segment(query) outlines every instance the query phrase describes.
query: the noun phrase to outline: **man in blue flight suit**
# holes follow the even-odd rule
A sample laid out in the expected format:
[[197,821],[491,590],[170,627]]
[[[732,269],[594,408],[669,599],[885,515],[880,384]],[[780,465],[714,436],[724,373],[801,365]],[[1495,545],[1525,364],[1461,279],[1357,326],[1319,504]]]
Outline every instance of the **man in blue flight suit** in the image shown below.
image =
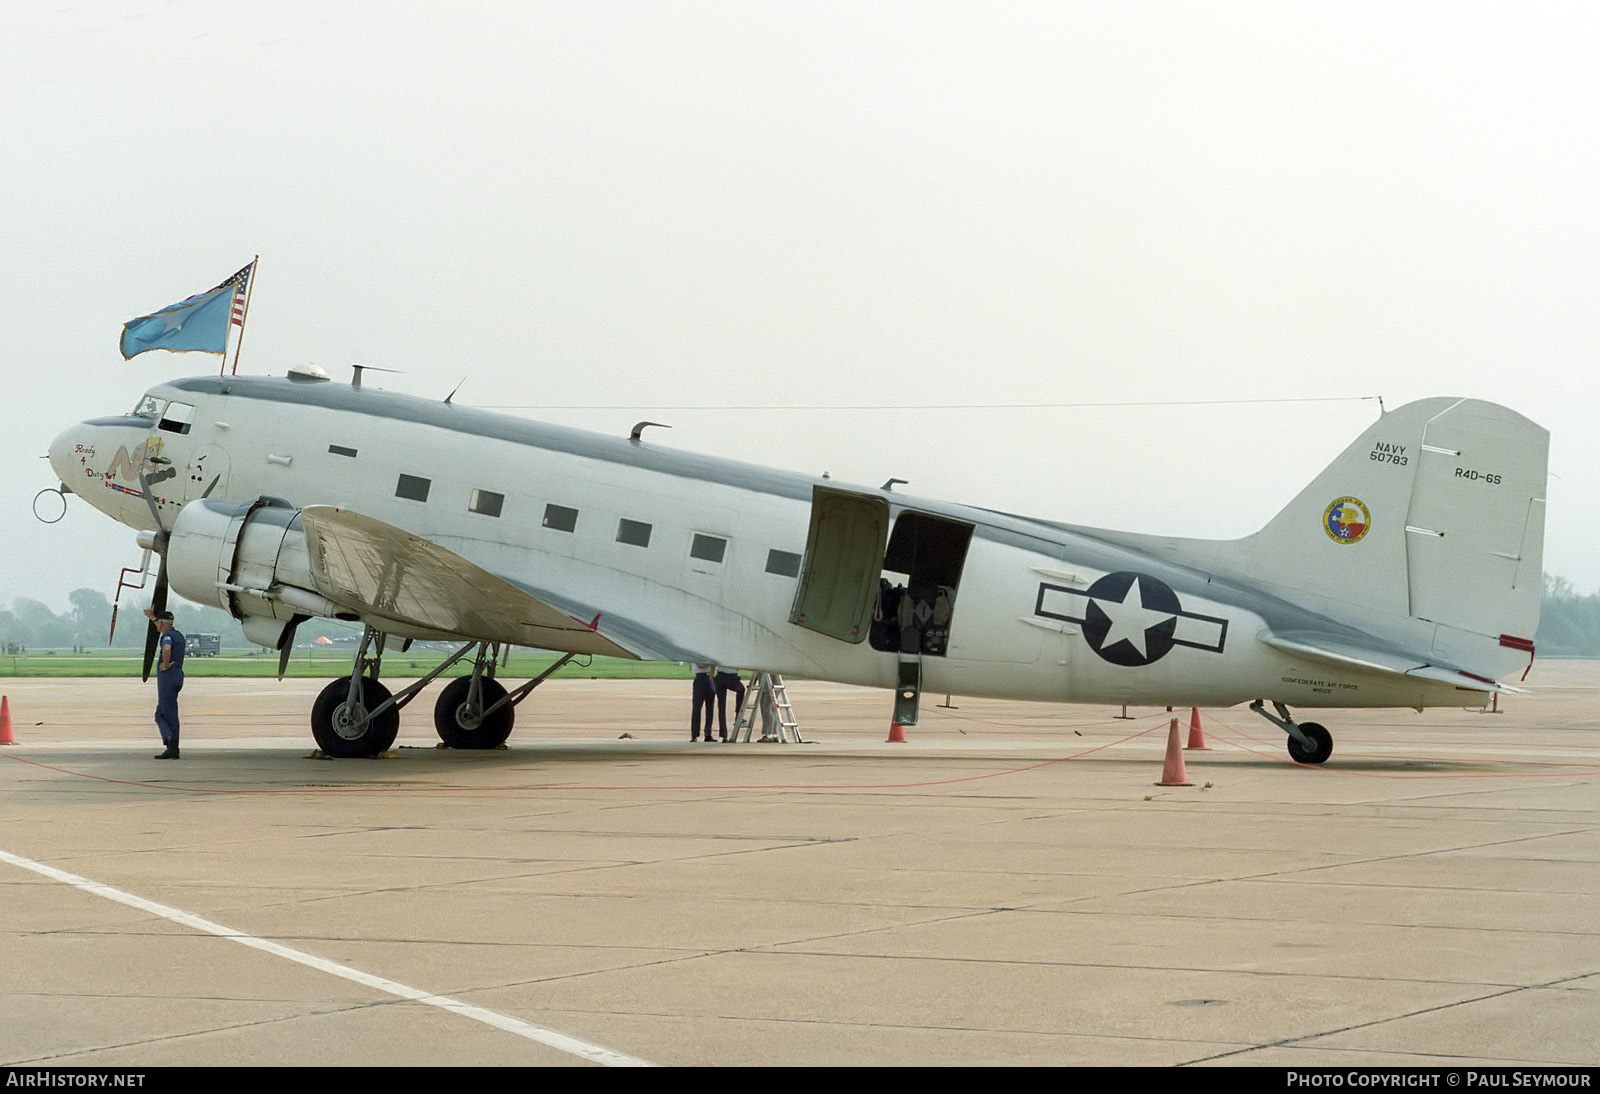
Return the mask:
[[156,612],[147,608],[145,613],[154,623],[159,634],[159,647],[157,684],[158,702],[154,718],[166,749],[153,758],[160,759],[179,759],[179,719],[178,696],[184,684],[183,662],[186,648],[186,638],[174,627],[174,615],[169,611]]

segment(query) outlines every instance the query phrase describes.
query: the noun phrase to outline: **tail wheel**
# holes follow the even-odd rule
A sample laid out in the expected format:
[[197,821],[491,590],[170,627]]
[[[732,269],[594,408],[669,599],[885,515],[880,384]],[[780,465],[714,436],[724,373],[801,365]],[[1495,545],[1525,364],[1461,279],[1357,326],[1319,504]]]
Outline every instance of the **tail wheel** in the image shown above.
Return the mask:
[[319,695],[312,708],[311,719],[313,734],[320,749],[327,755],[339,757],[373,756],[388,749],[396,738],[399,726],[399,711],[392,705],[375,717],[367,713],[392,697],[390,691],[376,680],[363,679],[361,688],[362,702],[351,711],[346,705],[351,683],[350,677],[342,677],[330,682]]
[[436,730],[446,747],[464,749],[493,749],[503,744],[511,733],[514,723],[514,705],[507,703],[486,716],[483,711],[508,695],[506,689],[492,678],[480,678],[481,702],[476,705],[470,704],[471,677],[459,677],[443,688],[436,702],[434,714]]
[[1322,764],[1332,755],[1333,743],[1331,733],[1320,724],[1307,722],[1298,724],[1299,731],[1312,741],[1313,747],[1310,751],[1293,736],[1288,737],[1287,746],[1290,756],[1295,762],[1303,764]]

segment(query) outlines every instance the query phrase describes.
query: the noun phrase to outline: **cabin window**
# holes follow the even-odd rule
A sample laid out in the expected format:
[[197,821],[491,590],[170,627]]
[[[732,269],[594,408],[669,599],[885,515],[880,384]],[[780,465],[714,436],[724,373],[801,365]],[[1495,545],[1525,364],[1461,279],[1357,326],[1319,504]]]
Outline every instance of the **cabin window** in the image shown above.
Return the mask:
[[421,502],[426,502],[428,498],[432,480],[404,474],[399,475],[395,496],[406,499]]
[[788,577],[796,577],[800,573],[801,555],[795,553],[772,549],[769,553],[766,568],[766,572]]
[[574,532],[579,514],[579,510],[553,504],[547,504],[542,522],[544,527],[563,532]]
[[723,538],[701,534],[694,534],[690,554],[694,558],[717,563],[722,563],[728,541]]
[[504,499],[504,495],[496,492],[478,489],[472,489],[469,501],[469,512],[494,517],[501,516]]
[[335,444],[330,444],[328,449],[329,453],[352,458],[357,456],[359,450]]
[[171,402],[167,406],[159,421],[158,428],[164,431],[180,434],[188,434],[190,430],[195,410],[193,405],[177,402]]
[[648,547],[653,525],[624,518],[619,521],[616,538],[617,542],[642,547]]

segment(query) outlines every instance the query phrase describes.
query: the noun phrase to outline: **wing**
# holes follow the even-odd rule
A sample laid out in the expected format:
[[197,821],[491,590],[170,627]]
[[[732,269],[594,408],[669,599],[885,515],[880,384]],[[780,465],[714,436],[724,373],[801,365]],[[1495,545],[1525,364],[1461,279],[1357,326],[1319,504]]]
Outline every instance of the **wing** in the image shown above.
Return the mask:
[[310,506],[301,511],[314,579],[325,597],[387,627],[426,637],[489,641],[571,652],[599,654],[637,659],[640,654],[599,633],[600,615],[587,622],[569,615],[442,546],[360,513],[329,506]]

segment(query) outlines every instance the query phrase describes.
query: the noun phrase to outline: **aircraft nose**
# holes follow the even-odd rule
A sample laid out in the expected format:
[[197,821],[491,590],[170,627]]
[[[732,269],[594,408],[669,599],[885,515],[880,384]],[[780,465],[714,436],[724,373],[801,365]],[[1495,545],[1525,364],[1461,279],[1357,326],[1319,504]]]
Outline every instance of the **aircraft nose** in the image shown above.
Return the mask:
[[83,459],[84,431],[83,423],[79,423],[63,431],[51,441],[48,450],[49,462],[52,470],[61,482],[74,489],[78,489],[78,480],[83,478],[84,464],[79,461]]

